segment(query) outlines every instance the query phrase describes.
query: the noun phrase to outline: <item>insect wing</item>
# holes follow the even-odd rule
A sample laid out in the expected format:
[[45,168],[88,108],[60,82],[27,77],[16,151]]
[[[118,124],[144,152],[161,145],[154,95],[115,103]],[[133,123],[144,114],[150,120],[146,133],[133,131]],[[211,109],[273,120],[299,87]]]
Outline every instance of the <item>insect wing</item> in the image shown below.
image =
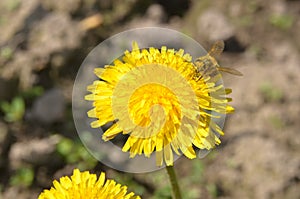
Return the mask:
[[210,56],[214,57],[219,55],[223,52],[225,45],[223,41],[218,41],[214,43],[212,47],[208,53]]
[[205,158],[210,152],[211,150],[204,149],[200,149],[198,153],[198,158],[201,159]]
[[237,70],[232,68],[224,67],[218,67],[218,70],[224,72],[232,74],[232,75],[243,76],[243,74]]

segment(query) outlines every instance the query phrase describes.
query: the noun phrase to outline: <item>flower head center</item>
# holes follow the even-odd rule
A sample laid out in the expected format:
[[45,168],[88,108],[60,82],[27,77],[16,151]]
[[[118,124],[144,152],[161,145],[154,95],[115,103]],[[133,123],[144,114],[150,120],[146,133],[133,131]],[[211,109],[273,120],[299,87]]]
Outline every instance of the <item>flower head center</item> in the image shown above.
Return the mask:
[[177,122],[181,120],[181,108],[178,99],[174,93],[168,88],[162,85],[155,83],[148,83],[150,84],[143,85],[134,91],[130,98],[128,108],[129,113],[132,120],[136,125],[148,129],[145,129],[147,133],[147,137],[155,135],[166,125],[170,124],[176,118]]

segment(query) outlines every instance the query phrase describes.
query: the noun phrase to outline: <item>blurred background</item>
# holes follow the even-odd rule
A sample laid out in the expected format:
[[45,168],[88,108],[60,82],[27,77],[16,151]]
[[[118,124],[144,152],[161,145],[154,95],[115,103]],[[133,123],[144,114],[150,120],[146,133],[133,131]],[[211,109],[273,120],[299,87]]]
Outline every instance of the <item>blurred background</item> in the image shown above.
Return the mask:
[[242,78],[224,74],[225,86],[232,88],[233,105],[236,109],[235,113],[227,118],[222,144],[203,159],[189,160],[183,157],[177,161],[175,165],[185,199],[216,198],[296,199],[300,197],[300,140],[299,136],[300,122],[300,56],[300,0],[294,0],[110,0],[67,0],[63,1],[39,0],[0,0],[0,199],[16,198],[21,199],[36,198],[43,189],[51,187],[53,179],[72,174],[73,167],[97,173],[104,170],[109,178],[113,178],[120,183],[128,185],[130,190],[146,198],[158,199],[171,198],[171,194],[167,176],[164,170],[146,174],[132,174],[119,172],[105,166],[96,160],[86,151],[78,137],[73,121],[71,100],[73,84],[78,70],[85,57],[95,46],[112,35],[128,29],[149,26],[159,26],[175,29],[193,38],[208,49],[214,41],[222,39],[226,43],[225,52],[219,57],[220,65],[237,69],[244,74]]

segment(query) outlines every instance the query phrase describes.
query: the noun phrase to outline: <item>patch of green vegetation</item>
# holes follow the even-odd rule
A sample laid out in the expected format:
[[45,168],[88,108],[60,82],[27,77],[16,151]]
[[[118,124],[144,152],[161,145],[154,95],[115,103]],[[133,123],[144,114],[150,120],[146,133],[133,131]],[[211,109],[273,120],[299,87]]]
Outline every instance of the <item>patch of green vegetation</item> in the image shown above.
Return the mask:
[[276,115],[272,115],[271,117],[270,115],[269,121],[272,126],[277,129],[283,129],[285,127],[285,123],[284,122],[280,117]]
[[21,5],[21,0],[11,0],[6,2],[8,3],[5,5],[7,10],[10,11],[14,11],[18,9]]
[[283,92],[278,88],[277,88],[269,82],[265,82],[260,86],[259,90],[263,98],[266,102],[279,102],[283,100]]
[[245,15],[238,18],[238,25],[244,27],[250,27],[253,23],[253,17],[250,15]]
[[203,180],[204,166],[205,168],[203,161],[202,161],[198,159],[192,161],[192,172],[189,180],[192,182],[197,183],[201,183]]
[[284,30],[288,30],[292,27],[294,20],[293,16],[287,15],[271,15],[269,19],[270,23],[274,26],[280,29]]
[[34,86],[27,90],[22,93],[21,92],[21,96],[22,96],[27,99],[31,99],[41,96],[44,92],[44,88],[40,86]]
[[10,185],[15,186],[21,186],[28,187],[33,183],[34,177],[34,172],[32,168],[20,168],[22,169],[18,169],[14,175],[10,178]]
[[218,154],[217,150],[211,150],[207,156],[208,159],[211,160],[215,160]]
[[172,199],[172,191],[170,186],[164,186],[160,188],[159,188],[155,191],[153,196],[152,199]]
[[56,147],[56,151],[61,155],[68,164],[77,164],[77,167],[81,170],[88,170],[93,169],[96,165],[98,161],[90,154],[82,144],[81,142],[72,140],[67,138],[62,138],[59,142]]
[[[178,177],[179,185],[182,193],[182,197],[185,199],[195,199],[199,198],[199,195],[201,191],[196,185],[203,186],[205,181],[204,180],[204,176],[205,162],[202,162],[204,161],[197,159],[193,159],[195,160],[190,160],[191,166],[188,173],[186,177],[182,178],[179,178],[181,176],[176,176]],[[190,190],[188,191],[183,191],[185,190]]]
[[190,191],[184,191],[184,190],[182,191],[183,197],[183,199],[198,199],[201,191],[198,189],[192,189],[186,188]]
[[41,95],[44,91],[42,87],[40,86],[34,86],[28,90],[21,93],[20,93],[11,100],[11,102],[7,101],[0,101],[0,109],[4,114],[5,115],[4,117],[5,121],[10,122],[16,122],[21,121],[25,113],[26,106],[25,104],[25,100],[28,99],[32,100],[32,99],[37,97]]
[[249,3],[248,1],[247,8],[247,12],[251,14],[255,13],[259,8],[260,6],[258,2],[256,1],[250,1]]
[[[10,47],[6,46],[7,47],[2,48],[0,52],[0,56],[4,59],[6,60],[11,59],[13,55],[13,51]],[[0,23],[1,25],[1,21]]]
[[25,111],[25,103],[23,98],[19,97],[15,97],[10,103],[6,101],[1,101],[0,103],[0,107],[3,113],[5,114],[4,119],[8,122],[14,122],[21,121],[24,115]]
[[211,196],[213,198],[217,198],[218,196],[218,190],[216,185],[214,184],[208,184],[206,187],[206,188]]

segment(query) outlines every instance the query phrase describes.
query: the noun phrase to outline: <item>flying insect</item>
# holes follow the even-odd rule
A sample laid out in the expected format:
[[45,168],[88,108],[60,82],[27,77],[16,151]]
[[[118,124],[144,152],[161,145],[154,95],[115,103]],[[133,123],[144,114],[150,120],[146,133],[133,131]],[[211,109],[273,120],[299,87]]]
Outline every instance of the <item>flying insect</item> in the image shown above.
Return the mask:
[[195,63],[196,69],[197,74],[196,74],[195,78],[198,79],[202,77],[208,77],[206,76],[214,77],[219,74],[219,71],[228,73],[233,75],[242,76],[243,74],[237,70],[232,68],[226,67],[221,67],[218,63],[215,57],[220,55],[223,51],[225,45],[223,41],[218,41],[213,44],[213,45],[207,54],[196,59]]

